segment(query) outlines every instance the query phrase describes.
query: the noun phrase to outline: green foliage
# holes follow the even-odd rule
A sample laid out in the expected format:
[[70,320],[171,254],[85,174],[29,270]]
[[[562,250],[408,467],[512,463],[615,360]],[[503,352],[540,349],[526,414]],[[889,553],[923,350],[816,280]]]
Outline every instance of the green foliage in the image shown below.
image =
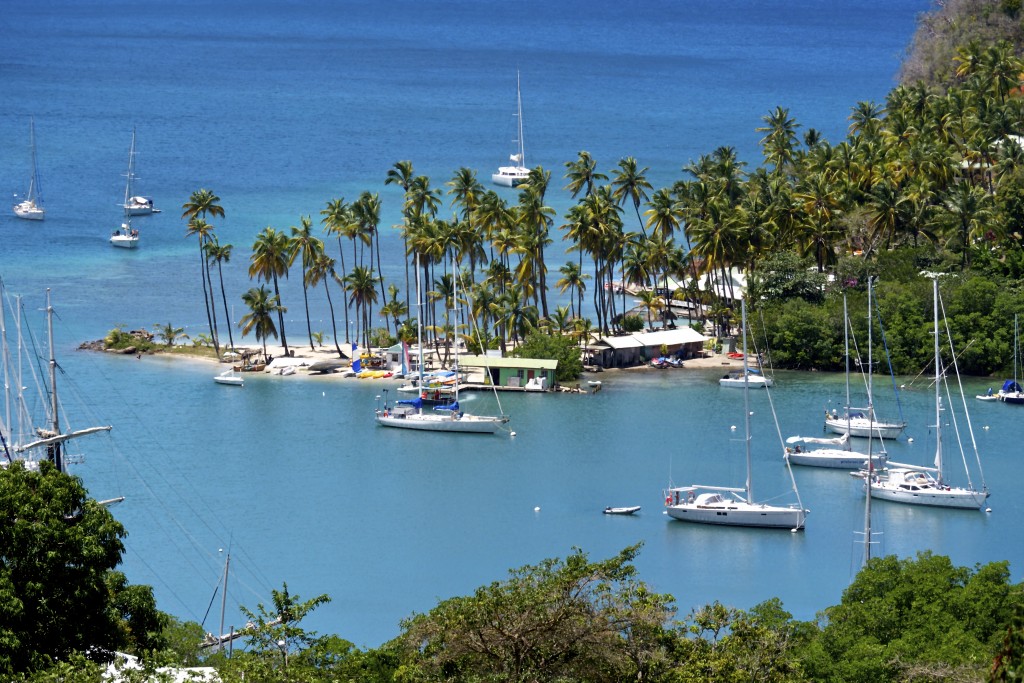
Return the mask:
[[841,604],[824,610],[825,625],[817,637],[803,644],[799,653],[806,673],[812,680],[861,681],[899,681],[912,679],[926,671],[936,673],[966,672],[976,681],[989,665],[1015,610],[1023,603],[1020,586],[1010,586],[1008,564],[995,562],[972,570],[953,566],[948,558],[921,552],[916,559],[900,560],[893,556],[872,559],[843,594]]
[[515,353],[518,357],[527,358],[550,359],[557,360],[556,379],[560,383],[576,380],[581,376],[583,369],[580,351],[574,340],[569,337],[550,336],[537,330],[532,330],[528,335],[523,343],[516,348]]
[[388,348],[396,343],[397,339],[391,335],[387,329],[378,327],[369,331],[369,340],[371,347],[380,348]]
[[818,302],[823,301],[826,281],[825,275],[814,268],[810,258],[802,258],[793,252],[781,251],[770,254],[758,267],[749,280],[749,300],[756,302],[769,302],[794,298],[798,298],[810,302]]
[[608,560],[593,562],[578,548],[564,560],[552,559],[511,571],[508,579],[477,589],[472,596],[446,599],[429,612],[404,620],[402,638],[415,680],[518,681],[601,681],[647,680],[663,668],[665,653],[659,637],[664,623],[671,615],[670,596],[651,593],[636,577],[632,561],[640,546],[631,546]]
[[0,672],[7,674],[46,668],[55,660],[65,661],[74,652],[118,650],[139,653],[164,647],[161,634],[165,617],[157,612],[150,588],[128,585],[123,574],[113,571],[122,558],[124,529],[104,507],[88,498],[80,480],[59,472],[52,464],[44,460],[34,472],[18,461],[0,471],[0,517],[8,521],[0,527]]
[[643,331],[645,327],[645,321],[639,314],[628,314],[621,317],[619,324],[620,328],[625,332],[630,333]]
[[133,348],[140,352],[145,352],[154,350],[156,346],[150,337],[139,334],[133,334],[125,330],[123,325],[119,325],[108,332],[103,341],[104,348],[111,350],[124,350]]
[[841,309],[813,304],[802,299],[793,299],[771,306],[767,306],[764,311],[764,330],[760,326],[760,320],[753,320],[751,327],[758,348],[766,337],[773,364],[778,367],[806,370],[813,369],[840,370],[844,367],[843,352],[843,326]]

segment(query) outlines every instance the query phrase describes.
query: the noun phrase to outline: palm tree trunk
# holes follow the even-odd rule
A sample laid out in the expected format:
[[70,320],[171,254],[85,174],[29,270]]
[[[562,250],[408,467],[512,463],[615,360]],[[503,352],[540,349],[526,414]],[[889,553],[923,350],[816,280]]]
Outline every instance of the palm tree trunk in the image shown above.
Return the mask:
[[[349,333],[349,306],[347,297],[343,296],[345,318],[346,344],[350,344]],[[338,238],[339,252],[342,269],[342,282],[347,278],[347,271],[344,256],[344,251],[340,235]],[[328,297],[330,300],[329,289],[329,282],[324,286],[328,288]],[[337,335],[335,330],[335,339],[337,343]],[[333,312],[332,314],[332,323],[333,321]],[[353,247],[354,249],[354,240]]]
[[329,290],[329,279],[325,279],[324,284],[328,302],[332,325],[332,332],[336,350],[339,355],[339,358],[343,358],[344,356],[338,343],[338,338],[336,326],[336,322],[332,299]]
[[216,355],[220,356],[214,323],[211,318],[210,307],[210,295],[207,287],[206,268],[206,262],[205,253],[203,246],[202,238],[200,237],[199,242],[201,262],[201,278],[203,287],[204,301],[204,308],[207,318],[209,327],[213,341]]
[[283,315],[283,305],[282,307],[279,291],[278,279],[275,272],[273,276],[274,291],[278,302],[278,312],[279,322],[282,345],[286,356],[290,356],[286,336]]
[[308,302],[308,297],[307,288],[305,282],[305,269],[303,266],[303,289],[304,305],[306,316],[308,338],[312,352],[315,352],[315,348],[312,337],[311,326]]
[[222,301],[225,312],[225,317],[227,322],[227,326],[229,334],[229,342],[232,349],[234,348],[231,320],[226,299],[226,295],[223,278],[221,262],[217,261],[220,286],[222,294]]

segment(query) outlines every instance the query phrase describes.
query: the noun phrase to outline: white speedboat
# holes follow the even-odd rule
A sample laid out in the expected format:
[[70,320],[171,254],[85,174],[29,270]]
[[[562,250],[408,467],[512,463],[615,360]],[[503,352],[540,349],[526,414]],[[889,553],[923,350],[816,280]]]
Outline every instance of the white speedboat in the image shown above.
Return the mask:
[[606,507],[603,512],[604,514],[615,515],[631,515],[640,510],[642,506],[630,506],[626,507]]
[[526,165],[523,132],[522,105],[521,100],[519,76],[517,71],[517,111],[516,115],[517,127],[517,136],[514,142],[516,146],[516,152],[510,155],[511,165],[499,167],[496,173],[492,174],[491,179],[494,184],[505,187],[515,187],[528,181],[530,170]]
[[36,162],[36,153],[34,133],[34,119],[30,119],[30,149],[31,169],[29,187],[27,194],[23,200],[13,206],[13,213],[21,219],[42,221],[45,217],[45,211],[42,200],[41,191]]
[[244,378],[232,369],[228,369],[213,377],[215,383],[232,386],[244,386]]
[[750,388],[765,388],[773,386],[773,379],[765,376],[755,369],[746,369],[743,371],[735,372],[731,372],[721,378],[719,381],[720,386],[731,388],[745,388],[749,385]]

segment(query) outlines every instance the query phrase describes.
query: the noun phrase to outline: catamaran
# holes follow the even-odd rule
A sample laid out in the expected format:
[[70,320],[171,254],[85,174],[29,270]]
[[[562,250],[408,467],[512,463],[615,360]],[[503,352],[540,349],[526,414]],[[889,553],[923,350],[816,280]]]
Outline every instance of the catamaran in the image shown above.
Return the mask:
[[515,140],[516,150],[509,158],[513,165],[499,167],[497,172],[491,175],[493,184],[505,187],[515,187],[526,182],[529,177],[530,170],[526,165],[523,132],[522,104],[520,86],[520,78],[517,70],[517,111],[516,115],[517,129],[517,136]]

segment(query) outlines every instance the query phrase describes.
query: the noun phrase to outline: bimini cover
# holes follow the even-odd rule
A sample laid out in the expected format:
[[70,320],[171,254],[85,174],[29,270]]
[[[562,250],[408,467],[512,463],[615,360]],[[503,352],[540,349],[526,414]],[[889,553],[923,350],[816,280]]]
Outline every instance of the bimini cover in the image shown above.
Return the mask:
[[403,405],[409,405],[414,407],[418,409],[422,407],[422,400],[418,397],[413,399],[399,400],[396,404]]
[[704,493],[697,496],[694,503],[699,506],[714,504],[724,502],[720,493]]
[[436,406],[433,409],[438,410],[458,412],[460,408],[458,402],[454,402],[450,403]]
[[1006,379],[1004,383],[1001,390],[1003,393],[1007,393],[1022,392],[1021,385],[1014,380],[1010,379]]

